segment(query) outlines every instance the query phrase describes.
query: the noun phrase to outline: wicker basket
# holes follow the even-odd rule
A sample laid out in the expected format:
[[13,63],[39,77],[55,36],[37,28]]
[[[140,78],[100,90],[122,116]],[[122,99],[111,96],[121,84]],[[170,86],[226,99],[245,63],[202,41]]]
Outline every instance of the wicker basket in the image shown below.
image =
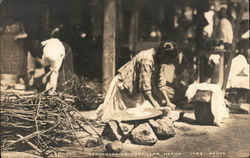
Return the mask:
[[201,124],[202,125],[209,125],[213,124],[214,120],[214,117],[211,110],[211,102],[205,103],[207,102],[193,102],[194,108],[195,116],[197,123]]

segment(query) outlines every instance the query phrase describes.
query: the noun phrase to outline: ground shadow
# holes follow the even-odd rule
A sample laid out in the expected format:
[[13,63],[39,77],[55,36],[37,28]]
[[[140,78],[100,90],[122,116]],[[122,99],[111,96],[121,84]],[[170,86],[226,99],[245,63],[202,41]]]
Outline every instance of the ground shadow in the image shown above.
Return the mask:
[[183,112],[180,114],[180,119],[176,121],[178,122],[181,122],[186,123],[192,125],[207,126],[215,126],[215,124],[205,123],[206,122],[202,123],[199,122],[195,119],[184,116],[185,112]]
[[194,119],[183,116],[183,117],[178,120],[178,122],[182,122],[193,125],[198,125],[198,121],[197,123],[195,119]]
[[229,108],[230,113],[233,114],[248,114],[249,112],[241,107],[239,104],[232,104]]

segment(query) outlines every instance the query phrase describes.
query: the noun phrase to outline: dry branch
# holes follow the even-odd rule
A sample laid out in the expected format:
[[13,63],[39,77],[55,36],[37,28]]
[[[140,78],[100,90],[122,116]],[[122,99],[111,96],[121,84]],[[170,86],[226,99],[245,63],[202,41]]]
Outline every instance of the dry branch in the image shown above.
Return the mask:
[[[90,135],[97,134],[101,138],[93,126],[77,109],[72,106],[72,102],[67,102],[67,95],[51,96],[47,96],[45,92],[43,92],[38,94],[34,94],[30,97],[26,96],[25,98],[20,95],[10,94],[7,93],[1,94],[1,125],[5,128],[1,128],[2,136],[1,146],[2,150],[9,150],[14,149],[19,147],[20,148],[17,144],[21,142],[29,145],[33,149],[39,152],[43,157],[46,152],[56,146],[58,147],[69,143],[76,139],[83,150],[84,148],[77,136],[76,131],[81,132],[85,132]],[[95,132],[93,133],[87,131],[85,127],[81,125],[80,121],[87,125]],[[74,113],[80,114],[81,115],[75,118]]]

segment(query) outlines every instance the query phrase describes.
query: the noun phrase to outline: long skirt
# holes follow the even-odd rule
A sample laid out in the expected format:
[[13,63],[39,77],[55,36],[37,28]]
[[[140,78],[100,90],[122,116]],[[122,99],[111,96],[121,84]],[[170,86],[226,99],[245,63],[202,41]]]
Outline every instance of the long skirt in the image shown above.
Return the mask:
[[98,118],[102,119],[103,121],[107,121],[111,119],[113,114],[122,110],[124,110],[128,108],[153,108],[153,107],[150,102],[145,99],[142,93],[138,93],[138,94],[132,96],[128,95],[125,91],[120,89],[118,85],[120,84],[119,77],[120,79],[120,75],[118,75],[114,77],[110,84],[108,91],[104,100],[104,103],[99,106],[96,112]]

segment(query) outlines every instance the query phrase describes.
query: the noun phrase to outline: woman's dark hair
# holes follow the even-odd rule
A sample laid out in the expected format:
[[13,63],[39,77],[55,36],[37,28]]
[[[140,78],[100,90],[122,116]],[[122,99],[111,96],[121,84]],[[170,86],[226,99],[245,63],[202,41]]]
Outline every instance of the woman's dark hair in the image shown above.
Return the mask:
[[155,58],[157,62],[161,61],[163,58],[163,57],[167,56],[169,59],[173,59],[177,57],[178,51],[177,44],[171,41],[163,41],[165,42],[161,42],[161,43],[156,49],[156,53]]

